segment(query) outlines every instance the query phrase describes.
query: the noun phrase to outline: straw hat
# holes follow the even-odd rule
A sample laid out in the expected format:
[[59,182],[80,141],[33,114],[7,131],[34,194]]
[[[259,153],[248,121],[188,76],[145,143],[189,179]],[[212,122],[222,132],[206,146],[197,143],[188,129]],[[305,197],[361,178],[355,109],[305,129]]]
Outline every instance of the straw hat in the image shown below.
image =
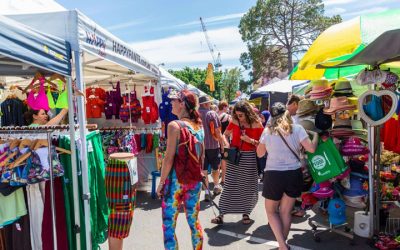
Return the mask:
[[301,99],[298,105],[297,115],[300,116],[304,116],[306,115],[317,111],[317,106],[312,100],[308,99]]
[[333,115],[336,111],[347,110],[355,110],[356,108],[356,106],[354,105],[350,105],[348,101],[348,98],[344,96],[340,96],[342,97],[336,97],[331,99],[330,103],[330,107],[324,109],[324,113]]

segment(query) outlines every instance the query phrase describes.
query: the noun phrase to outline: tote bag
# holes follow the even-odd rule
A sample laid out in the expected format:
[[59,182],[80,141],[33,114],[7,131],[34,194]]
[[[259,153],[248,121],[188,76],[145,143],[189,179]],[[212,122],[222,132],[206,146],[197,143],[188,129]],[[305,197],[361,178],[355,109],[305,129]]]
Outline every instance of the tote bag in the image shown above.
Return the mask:
[[335,177],[339,175],[345,171],[347,167],[343,159],[338,150],[334,144],[331,138],[327,139],[329,140],[323,141],[319,138],[319,143],[317,148],[314,153],[307,153],[310,172],[313,178],[316,183],[320,183]]

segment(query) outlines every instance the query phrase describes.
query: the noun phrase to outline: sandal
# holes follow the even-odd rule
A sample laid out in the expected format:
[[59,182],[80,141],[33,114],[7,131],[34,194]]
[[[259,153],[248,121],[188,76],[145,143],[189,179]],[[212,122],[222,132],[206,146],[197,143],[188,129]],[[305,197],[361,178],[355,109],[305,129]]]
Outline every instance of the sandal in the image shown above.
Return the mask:
[[305,216],[306,212],[303,210],[293,210],[291,214],[292,216],[299,217],[301,218]]
[[252,221],[249,216],[250,215],[244,214],[243,213],[242,220],[242,224],[247,225],[251,223]]
[[211,220],[211,223],[219,225],[222,225],[223,223],[223,217],[220,215],[216,217]]

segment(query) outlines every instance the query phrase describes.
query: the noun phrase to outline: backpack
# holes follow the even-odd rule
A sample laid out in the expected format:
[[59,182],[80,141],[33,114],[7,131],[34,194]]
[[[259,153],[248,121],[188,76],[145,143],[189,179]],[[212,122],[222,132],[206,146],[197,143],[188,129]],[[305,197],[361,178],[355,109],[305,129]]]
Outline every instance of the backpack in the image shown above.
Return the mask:
[[189,130],[186,124],[182,121],[176,121],[180,128],[180,136],[179,141],[177,147],[177,152],[174,158],[174,166],[177,176],[179,182],[185,184],[189,184],[196,183],[202,181],[203,175],[202,170],[201,153],[199,156],[196,150],[196,145],[201,144],[201,149],[203,152],[203,145]]

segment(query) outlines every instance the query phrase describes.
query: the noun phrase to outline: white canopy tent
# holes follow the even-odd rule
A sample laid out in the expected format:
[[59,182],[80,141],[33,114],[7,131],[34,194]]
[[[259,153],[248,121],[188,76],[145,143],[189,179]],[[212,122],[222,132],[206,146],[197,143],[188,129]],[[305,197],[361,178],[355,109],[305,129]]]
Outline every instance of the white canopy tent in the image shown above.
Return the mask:
[[273,92],[288,93],[292,92],[293,88],[296,88],[300,86],[305,85],[309,83],[309,81],[301,80],[281,80],[276,82],[275,82],[259,88],[253,93],[260,92]]
[[177,78],[168,72],[166,69],[159,67],[160,73],[160,80],[162,87],[171,87],[177,90],[181,90],[187,88],[187,84],[185,83],[181,80]]
[[[77,88],[83,92],[85,89],[85,84],[96,84],[102,81],[108,81],[114,79],[128,79],[136,84],[140,82],[144,84],[152,80],[158,80],[160,73],[158,67],[151,63],[132,49],[129,45],[113,35],[77,10],[65,10],[67,11],[50,12],[35,14],[13,15],[9,17],[18,21],[31,27],[63,39],[70,43],[74,62],[72,69],[76,79]],[[83,196],[84,202],[85,224],[90,226],[90,195],[88,183],[88,163],[86,157],[82,157],[81,161],[83,185]],[[80,128],[84,128],[86,123],[85,100],[83,97],[77,97],[78,110],[77,115]],[[91,242],[90,227],[86,226],[86,249],[92,249]],[[158,88],[154,94],[158,103],[161,99],[161,92]],[[86,138],[86,133],[85,129],[80,129],[80,138]],[[81,149],[81,155],[87,155],[87,147],[82,146]]]

